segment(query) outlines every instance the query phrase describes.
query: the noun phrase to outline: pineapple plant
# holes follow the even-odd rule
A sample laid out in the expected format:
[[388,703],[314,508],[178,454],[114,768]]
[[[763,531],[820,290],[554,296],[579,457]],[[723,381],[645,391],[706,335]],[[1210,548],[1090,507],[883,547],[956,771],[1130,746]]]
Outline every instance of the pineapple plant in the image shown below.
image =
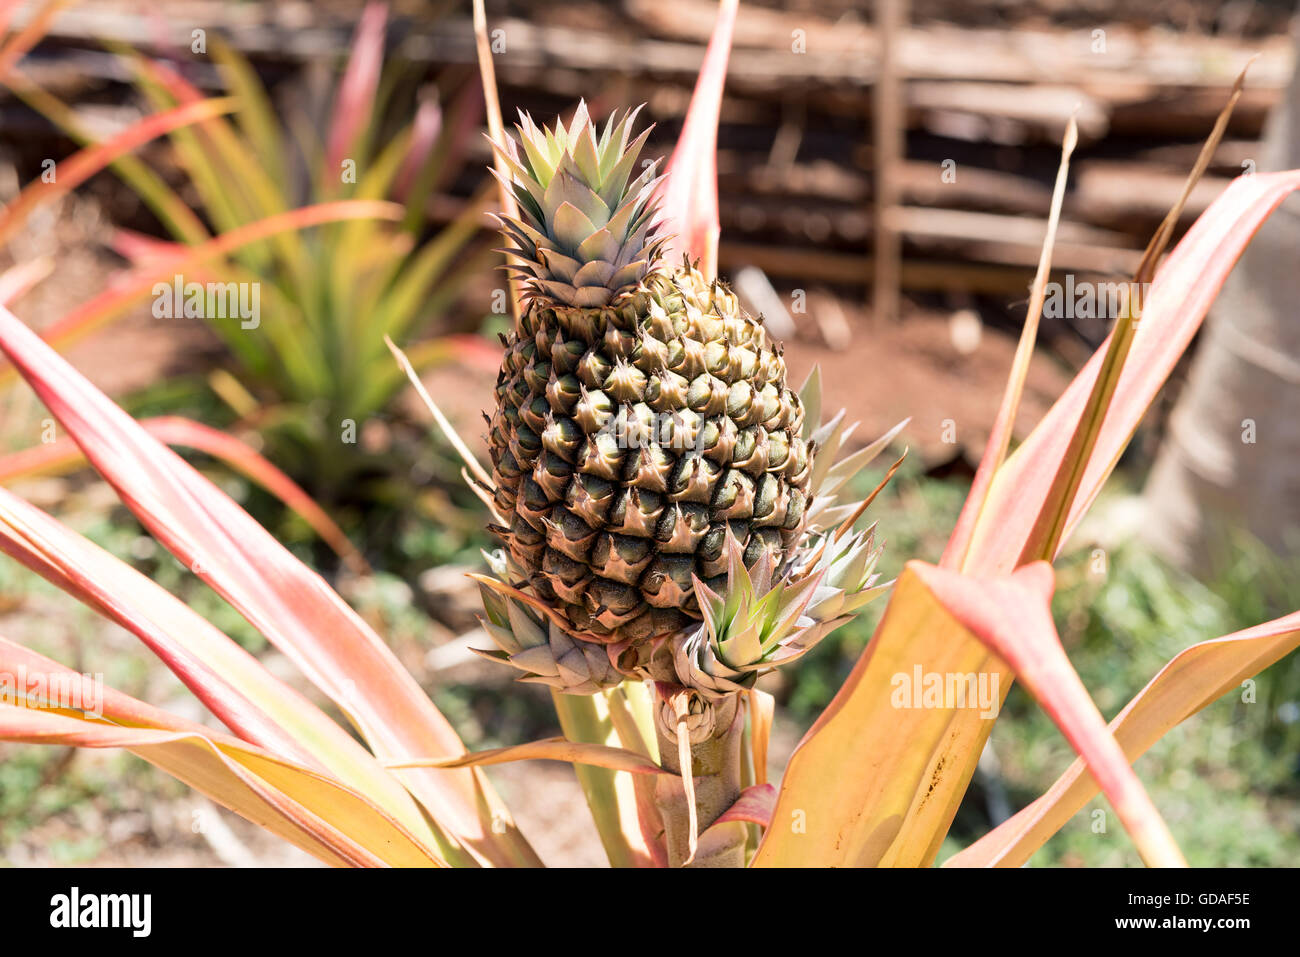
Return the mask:
[[[1052,561],[1087,510],[1253,231],[1300,183],[1300,170],[1236,179],[1155,271],[1183,202],[1172,211],[1136,276],[1151,289],[1016,451],[1007,453],[1059,219],[1073,128],[1069,125],[1032,306],[1002,405],[967,501],[939,565],[909,561],[895,584],[877,581],[874,531],[854,528],[875,494],[855,502],[845,489],[899,430],[845,455],[854,430],[841,413],[823,421],[819,375],[791,391],[779,349],[712,274],[712,137],[737,2],[725,0],[665,191],[651,168],[635,173],[644,134],[633,136],[636,112],[613,118],[599,134],[585,113],[545,131],[523,117],[514,147],[500,133],[482,3],[474,4],[511,267],[522,287],[489,421],[490,474],[431,405],[490,509],[501,543],[480,580],[489,657],[550,688],[564,736],[473,754],[371,625],[222,491],[108,399],[20,320],[0,305],[0,350],[149,532],[281,651],[351,726],[349,730],[171,593],[20,497],[0,487],[0,550],[141,639],[228,730],[186,719],[107,688],[95,713],[65,703],[50,688],[80,689],[88,678],[0,636],[0,673],[40,678],[0,703],[0,741],[127,749],[325,862],[340,866],[537,866],[543,863],[496,793],[481,766],[536,757],[573,763],[611,865],[929,866],[935,862],[995,718],[951,702],[904,709],[892,703],[896,677],[913,671],[1023,682],[1080,755],[1046,794],[943,863],[947,866],[1020,866],[1100,789],[1149,865],[1184,864],[1178,846],[1129,764],[1167,731],[1300,644],[1300,612],[1184,649],[1108,726],[1064,654],[1051,617]],[[889,602],[868,647],[775,783],[766,778],[773,700],[754,684],[760,674],[791,662],[889,586]],[[1226,125],[1226,110],[1196,167],[1203,170]]]

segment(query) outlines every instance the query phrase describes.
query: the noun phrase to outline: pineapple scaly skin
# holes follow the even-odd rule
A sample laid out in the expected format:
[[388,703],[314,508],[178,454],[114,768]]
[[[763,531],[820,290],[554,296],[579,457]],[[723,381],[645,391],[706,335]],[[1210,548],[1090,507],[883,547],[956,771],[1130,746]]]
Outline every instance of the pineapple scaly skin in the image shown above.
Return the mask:
[[509,158],[522,218],[502,221],[516,270],[524,276],[524,308],[517,327],[507,339],[488,436],[499,534],[526,583],[580,639],[634,648],[701,623],[693,578],[724,590],[728,569],[728,534],[734,539],[748,568],[763,562],[779,569],[803,533],[812,462],[799,395],[788,389],[782,353],[724,285],[707,280],[688,263],[667,264],[655,223],[653,164],[631,183],[630,172],[645,134],[628,144],[632,113],[611,121],[599,139],[581,107],[569,129],[540,130],[524,117],[520,145]]

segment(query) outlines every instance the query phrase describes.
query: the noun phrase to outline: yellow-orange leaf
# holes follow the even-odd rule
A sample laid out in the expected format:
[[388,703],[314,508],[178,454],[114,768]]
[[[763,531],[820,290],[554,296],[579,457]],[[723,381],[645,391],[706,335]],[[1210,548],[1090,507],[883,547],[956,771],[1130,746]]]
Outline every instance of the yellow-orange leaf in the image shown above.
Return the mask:
[[[891,600],[876,633],[840,693],[801,742],[788,765],[770,825],[754,860],[754,866],[920,866],[928,861],[947,826],[947,811],[934,801],[936,785],[957,755],[976,746],[981,729],[992,724],[992,716],[980,718],[980,709],[917,707],[908,687],[919,667],[925,675],[979,673],[987,656],[985,649],[941,606],[909,564],[900,575]],[[995,713],[1009,684],[989,670],[990,712]]]

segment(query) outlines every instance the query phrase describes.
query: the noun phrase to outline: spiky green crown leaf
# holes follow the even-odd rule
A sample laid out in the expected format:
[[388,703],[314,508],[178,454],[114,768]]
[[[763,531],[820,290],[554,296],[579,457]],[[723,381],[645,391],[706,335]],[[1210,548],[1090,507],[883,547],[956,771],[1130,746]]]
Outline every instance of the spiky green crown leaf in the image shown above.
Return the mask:
[[511,182],[501,181],[518,199],[521,218],[500,217],[502,232],[513,246],[505,251],[516,260],[510,266],[525,278],[526,295],[544,295],[567,306],[594,307],[609,304],[619,293],[636,287],[658,263],[664,238],[657,234],[656,205],[653,201],[658,161],[650,162],[633,178],[649,128],[632,140],[632,126],[641,107],[610,117],[599,136],[583,102],[567,128],[558,119],[554,129],[539,128],[528,114],[521,112],[517,140],[508,137],[506,149],[497,148],[511,173]]

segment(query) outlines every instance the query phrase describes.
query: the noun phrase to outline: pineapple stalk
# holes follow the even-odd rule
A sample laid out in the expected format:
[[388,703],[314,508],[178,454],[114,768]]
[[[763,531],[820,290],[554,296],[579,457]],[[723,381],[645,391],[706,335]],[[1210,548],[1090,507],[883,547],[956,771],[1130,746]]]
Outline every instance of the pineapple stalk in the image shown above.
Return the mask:
[[[744,867],[748,830],[742,826],[729,829],[716,841],[703,842],[697,850],[695,841],[740,797],[743,765],[742,753],[745,719],[740,694],[734,692],[712,703],[692,691],[681,691],[666,699],[655,720],[662,766],[680,777],[660,777],[656,783],[655,798],[664,826],[669,867]],[[686,791],[680,741],[683,733],[688,736],[692,794]],[[681,715],[672,706],[678,702]]]

